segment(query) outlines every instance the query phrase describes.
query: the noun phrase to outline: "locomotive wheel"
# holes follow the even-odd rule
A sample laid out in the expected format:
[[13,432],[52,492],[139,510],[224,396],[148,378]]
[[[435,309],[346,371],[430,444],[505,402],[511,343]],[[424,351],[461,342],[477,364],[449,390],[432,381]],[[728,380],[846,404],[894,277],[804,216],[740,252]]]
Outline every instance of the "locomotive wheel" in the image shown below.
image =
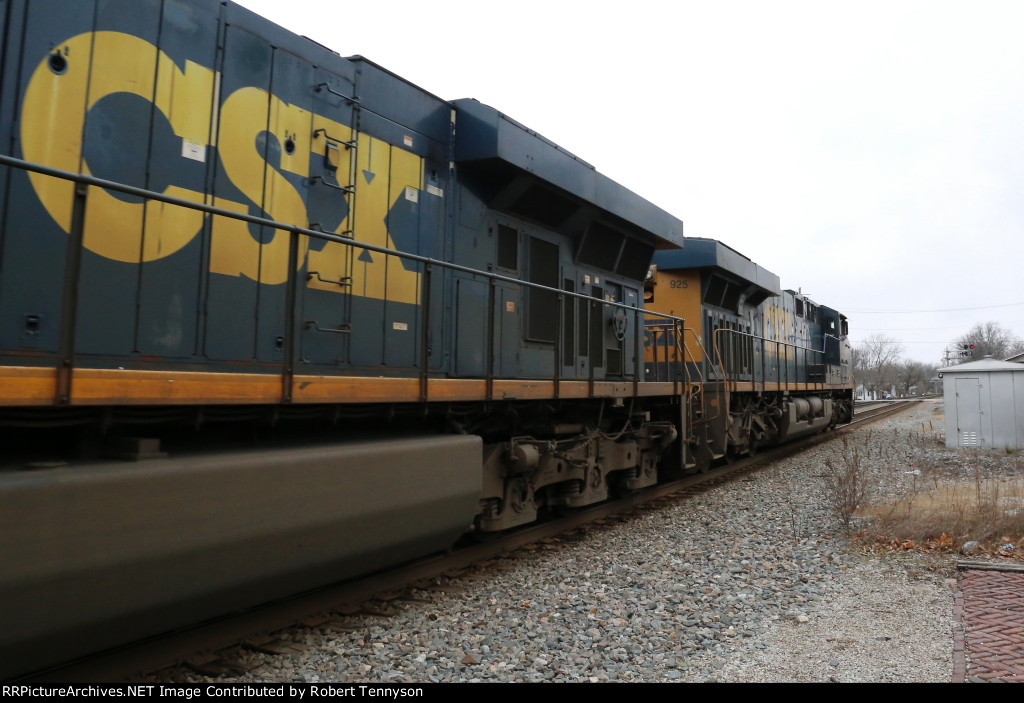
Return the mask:
[[608,491],[610,495],[617,498],[621,498],[636,494],[639,491],[627,487],[628,481],[631,475],[629,471],[616,472],[616,473],[609,477],[608,482]]

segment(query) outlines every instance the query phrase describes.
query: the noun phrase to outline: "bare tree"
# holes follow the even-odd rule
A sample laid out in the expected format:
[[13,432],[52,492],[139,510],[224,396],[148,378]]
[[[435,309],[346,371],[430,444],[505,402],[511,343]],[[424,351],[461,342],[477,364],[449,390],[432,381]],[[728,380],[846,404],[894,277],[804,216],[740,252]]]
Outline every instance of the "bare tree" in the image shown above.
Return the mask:
[[900,394],[906,396],[911,395],[911,389],[917,389],[917,393],[924,392],[924,387],[929,378],[928,370],[923,363],[913,360],[904,360],[895,365],[895,370],[897,381],[897,387]]
[[904,351],[901,344],[896,340],[883,334],[875,334],[868,337],[855,348],[854,366],[858,381],[872,394],[886,393],[896,385],[897,381],[896,369]]
[[938,377],[938,373],[939,364],[929,363],[925,363],[923,366],[926,380],[922,387],[925,389],[920,392],[936,393],[941,391],[941,381]]
[[986,355],[991,355],[993,359],[1002,359],[1024,351],[1024,340],[1014,335],[995,321],[975,324],[968,332],[957,339],[956,344],[960,348],[974,344],[973,354],[963,361],[983,359]]

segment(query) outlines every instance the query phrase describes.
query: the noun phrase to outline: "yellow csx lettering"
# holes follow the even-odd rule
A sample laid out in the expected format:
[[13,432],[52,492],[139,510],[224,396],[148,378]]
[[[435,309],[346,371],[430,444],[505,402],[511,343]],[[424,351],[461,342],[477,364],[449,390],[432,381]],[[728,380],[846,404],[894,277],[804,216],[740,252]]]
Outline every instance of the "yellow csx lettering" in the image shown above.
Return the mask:
[[[216,110],[218,76],[214,71],[188,60],[181,71],[171,58],[146,40],[126,33],[101,31],[79,34],[57,47],[66,60],[62,72],[52,70],[48,56],[35,68],[24,96],[21,120],[21,147],[26,160],[73,172],[91,173],[83,154],[82,127],[89,112],[104,97],[118,93],[134,94],[150,102],[163,114],[191,157],[206,161],[207,150],[214,145],[228,179],[252,202],[262,207],[270,218],[287,223],[309,224],[305,199],[282,172],[308,177],[312,155],[323,158],[327,139],[352,140],[352,128],[283,101],[262,89],[247,86],[231,93]],[[107,259],[137,264],[172,256],[202,232],[204,213],[158,202],[126,202],[97,187],[89,190],[82,246]],[[334,231],[355,230],[360,241],[395,249],[385,224],[389,206],[407,190],[423,188],[423,160],[418,156],[361,133],[357,138],[356,173],[370,172],[379,176],[361,184],[349,214]],[[410,303],[417,302],[420,274],[403,268],[395,257],[374,256],[365,266],[351,267],[352,250],[343,244],[328,243],[319,251],[309,250],[303,237],[299,260],[320,274],[308,285],[330,291],[341,290],[334,282],[350,276],[353,294]],[[212,273],[247,278],[269,285],[284,283],[288,277],[288,234],[280,231],[263,243],[252,237],[246,222],[215,216],[211,230],[209,269]],[[71,182],[30,173],[30,181],[47,212],[60,227],[70,233],[74,186]],[[249,206],[170,184],[163,194],[244,213]],[[267,130],[283,143],[289,138],[296,148],[281,154],[279,167],[269,167],[256,147],[256,137]],[[342,163],[339,173],[349,173]]]
[[763,334],[766,339],[779,341],[782,344],[765,344],[765,356],[791,360],[795,359],[795,351],[793,345],[785,343],[790,341],[789,332],[794,328],[794,319],[792,314],[784,309],[774,306],[765,306],[764,311],[764,327]]

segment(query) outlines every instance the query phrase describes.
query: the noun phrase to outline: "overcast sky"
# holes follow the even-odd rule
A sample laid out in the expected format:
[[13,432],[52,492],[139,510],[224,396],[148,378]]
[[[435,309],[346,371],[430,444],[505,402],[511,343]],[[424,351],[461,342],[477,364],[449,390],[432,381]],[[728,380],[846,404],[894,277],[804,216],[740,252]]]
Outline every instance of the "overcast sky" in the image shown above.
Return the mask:
[[498,109],[594,164],[597,169],[685,221],[685,235],[717,238],[781,277],[782,284],[848,314],[854,343],[879,332],[900,340],[908,358],[937,363],[946,345],[976,322],[994,320],[1024,337],[1024,191],[1024,3],[1019,0],[857,2],[718,0],[613,3],[521,0],[507,3],[308,0],[241,0],[241,4],[344,55],[361,54],[444,99],[475,98]]

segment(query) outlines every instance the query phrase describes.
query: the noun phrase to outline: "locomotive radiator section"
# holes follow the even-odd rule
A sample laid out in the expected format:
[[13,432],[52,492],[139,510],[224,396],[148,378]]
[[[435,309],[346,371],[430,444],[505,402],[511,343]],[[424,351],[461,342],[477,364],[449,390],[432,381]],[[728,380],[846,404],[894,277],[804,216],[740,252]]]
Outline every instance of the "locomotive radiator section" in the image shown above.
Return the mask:
[[6,474],[0,504],[0,554],[4,555],[0,582],[0,678],[5,678],[143,637],[449,548],[468,528],[477,512],[481,488],[482,445],[479,436],[451,435],[176,458],[43,469]]

